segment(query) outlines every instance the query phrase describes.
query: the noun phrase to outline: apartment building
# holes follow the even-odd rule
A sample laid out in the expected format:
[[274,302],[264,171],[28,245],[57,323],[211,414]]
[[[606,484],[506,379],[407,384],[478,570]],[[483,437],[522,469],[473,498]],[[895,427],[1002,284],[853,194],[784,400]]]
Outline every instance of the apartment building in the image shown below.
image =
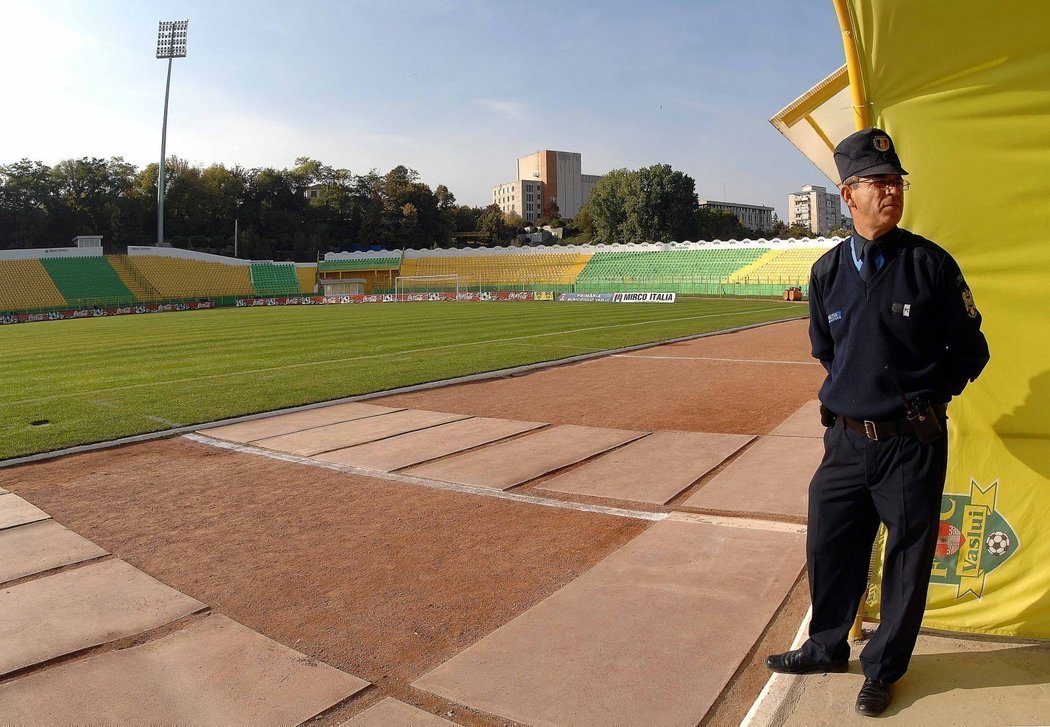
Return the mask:
[[838,192],[828,193],[825,187],[814,185],[804,185],[799,192],[788,194],[788,226],[798,225],[807,228],[815,234],[822,235],[840,226],[842,222],[841,203]]
[[541,215],[545,200],[556,202],[560,217],[573,218],[587,201],[600,176],[582,174],[582,158],[580,153],[543,150],[517,159],[515,180],[494,186],[492,200],[505,212],[514,212],[527,222],[535,222]]

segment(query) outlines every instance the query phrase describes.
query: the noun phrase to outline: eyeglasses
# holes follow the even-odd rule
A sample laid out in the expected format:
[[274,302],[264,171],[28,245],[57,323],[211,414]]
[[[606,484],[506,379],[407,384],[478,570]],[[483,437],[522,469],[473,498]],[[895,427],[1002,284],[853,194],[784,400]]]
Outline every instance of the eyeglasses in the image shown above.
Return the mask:
[[860,178],[850,184],[855,187],[859,184],[868,184],[877,189],[881,190],[890,189],[906,191],[911,187],[910,182],[897,177],[887,178]]

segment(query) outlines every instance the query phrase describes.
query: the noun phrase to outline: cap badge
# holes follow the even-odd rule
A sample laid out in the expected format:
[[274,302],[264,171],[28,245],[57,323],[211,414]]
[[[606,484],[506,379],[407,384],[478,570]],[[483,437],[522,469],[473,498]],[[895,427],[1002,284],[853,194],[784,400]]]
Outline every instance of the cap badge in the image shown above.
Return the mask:
[[891,144],[889,137],[883,136],[875,136],[873,139],[873,146],[880,152],[886,152],[890,150]]

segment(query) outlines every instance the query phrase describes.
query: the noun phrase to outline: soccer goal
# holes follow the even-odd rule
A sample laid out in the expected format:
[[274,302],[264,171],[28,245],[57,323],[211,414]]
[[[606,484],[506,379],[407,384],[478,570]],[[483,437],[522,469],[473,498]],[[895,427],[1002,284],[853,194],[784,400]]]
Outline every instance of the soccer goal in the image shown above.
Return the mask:
[[395,279],[395,298],[400,301],[405,300],[407,295],[416,294],[445,293],[453,294],[458,298],[460,291],[460,276],[456,274],[448,274],[444,275],[398,276]]

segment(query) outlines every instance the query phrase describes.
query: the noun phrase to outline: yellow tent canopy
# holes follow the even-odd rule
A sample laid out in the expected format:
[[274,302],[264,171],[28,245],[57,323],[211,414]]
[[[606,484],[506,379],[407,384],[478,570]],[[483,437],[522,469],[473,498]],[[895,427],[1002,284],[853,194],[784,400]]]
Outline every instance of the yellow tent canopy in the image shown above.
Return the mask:
[[881,2],[874,0],[835,0],[848,63],[770,120],[835,182],[829,148],[850,132],[870,124],[888,130],[910,175],[903,226],[931,239],[949,250],[961,265],[981,313],[993,357],[980,379],[950,406],[950,465],[942,508],[941,532],[924,625],[936,629],[1050,639],[1050,529],[1045,522],[1050,506],[1050,346],[1041,342],[1050,332],[1050,96],[1050,4],[1011,0],[995,3],[980,0]]

